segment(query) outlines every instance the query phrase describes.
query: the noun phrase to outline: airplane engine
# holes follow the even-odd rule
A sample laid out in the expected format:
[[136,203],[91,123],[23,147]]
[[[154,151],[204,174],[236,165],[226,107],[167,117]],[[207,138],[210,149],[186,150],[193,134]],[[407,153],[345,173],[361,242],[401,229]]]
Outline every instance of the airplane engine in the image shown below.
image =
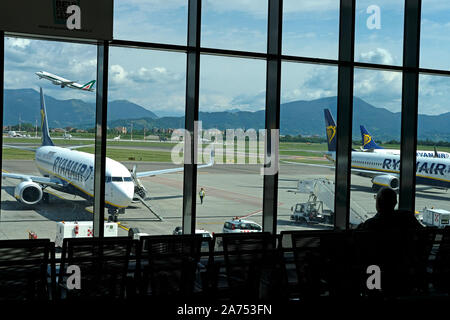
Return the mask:
[[383,186],[388,186],[393,189],[397,190],[399,186],[399,181],[398,177],[391,175],[381,175],[374,177],[372,180],[373,186],[373,190],[377,190]]
[[32,205],[37,203],[41,200],[43,196],[43,192],[41,186],[38,184],[34,182],[28,181],[24,181],[22,182],[16,186],[14,194],[15,198],[19,200],[21,202],[25,204]]

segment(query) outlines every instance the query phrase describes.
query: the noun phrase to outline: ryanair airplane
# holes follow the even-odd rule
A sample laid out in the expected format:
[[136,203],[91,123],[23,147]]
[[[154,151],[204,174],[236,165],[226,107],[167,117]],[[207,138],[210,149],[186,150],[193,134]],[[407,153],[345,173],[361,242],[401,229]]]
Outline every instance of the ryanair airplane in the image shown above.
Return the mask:
[[55,85],[60,85],[61,87],[62,88],[67,87],[80,90],[93,92],[94,90],[94,85],[96,81],[92,80],[85,84],[80,84],[75,81],[72,81],[53,74],[45,71],[38,71],[40,72],[36,72],[36,74],[39,78],[40,79],[45,79],[50,81]]
[[[397,190],[399,186],[400,158],[399,154],[376,153],[353,151],[351,153],[351,173],[372,178],[372,189],[375,191],[383,186],[387,186]],[[442,188],[450,188],[450,160],[441,158],[435,158],[416,156],[416,183],[433,187]],[[331,161],[335,162],[336,158],[336,125],[329,109],[324,109],[328,147],[328,151],[325,156]],[[334,169],[334,166],[330,166],[314,164],[301,164],[304,165]]]
[[[8,145],[4,146],[36,152],[35,163],[42,176],[37,176],[2,172],[2,177],[22,180],[15,188],[14,195],[17,200],[28,205],[34,205],[41,201],[48,202],[48,194],[42,191],[48,186],[60,191],[81,196],[87,199],[94,199],[94,171],[95,155],[74,150],[85,146],[78,146],[66,148],[55,146],[49,134],[44,95],[41,87],[40,92],[41,111],[42,145],[36,149]],[[123,164],[106,157],[105,204],[110,215],[109,220],[117,221],[118,214],[123,214],[135,197],[145,198],[147,193],[138,178],[182,171],[184,167],[142,172],[136,172],[134,167],[131,173]],[[211,167],[214,162],[214,155],[212,151],[209,164],[197,166],[198,168]]]
[[[396,149],[386,149],[376,144],[372,136],[362,124],[360,128],[362,139],[363,147],[362,145],[361,151],[378,153],[393,154],[400,155],[400,150]],[[450,159],[450,153],[444,152],[438,152],[435,147],[435,151],[417,151],[417,156],[420,157],[443,158]]]

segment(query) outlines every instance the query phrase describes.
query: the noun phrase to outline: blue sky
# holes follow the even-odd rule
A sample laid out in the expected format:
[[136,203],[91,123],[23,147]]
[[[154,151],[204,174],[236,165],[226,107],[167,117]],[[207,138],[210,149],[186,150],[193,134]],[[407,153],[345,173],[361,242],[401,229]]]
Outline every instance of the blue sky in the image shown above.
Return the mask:
[[[109,100],[126,99],[144,106],[159,115],[180,115],[184,114],[185,90],[186,56],[182,53],[120,48],[111,48]],[[60,88],[37,78],[33,72],[45,70],[83,83],[96,78],[96,47],[90,45],[8,38],[5,44],[5,88],[38,88],[41,84],[48,95],[61,99],[74,98],[95,101],[95,94]],[[200,111],[221,111],[237,108],[249,111],[262,110],[265,103],[265,61],[252,59],[241,59],[212,56],[201,56]],[[267,0],[204,0],[202,20],[202,46],[238,50],[261,52],[266,51],[267,16]],[[339,0],[284,0],[283,33],[283,54],[337,59],[338,51]],[[186,44],[187,0],[115,0],[114,38],[178,44]],[[402,65],[403,35],[403,0],[357,0],[355,58],[358,61]],[[423,0],[422,18],[421,67],[450,69],[450,4],[443,0]],[[332,66],[282,63],[282,102],[313,99],[336,95],[337,68]],[[401,73],[367,70],[355,70],[355,94],[378,107],[400,112],[401,94]],[[450,78],[442,77],[420,76],[420,113],[437,114],[450,111],[447,105],[450,97]],[[367,22],[371,14],[366,12],[368,7],[374,5],[380,8],[380,29],[368,29]]]

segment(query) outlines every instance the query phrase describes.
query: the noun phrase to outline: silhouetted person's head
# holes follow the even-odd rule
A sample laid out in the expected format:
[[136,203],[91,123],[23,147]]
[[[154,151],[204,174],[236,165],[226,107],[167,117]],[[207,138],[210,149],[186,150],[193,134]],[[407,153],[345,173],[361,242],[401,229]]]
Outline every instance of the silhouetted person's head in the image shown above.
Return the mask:
[[387,187],[383,187],[378,191],[376,199],[376,208],[379,213],[393,212],[395,207],[397,203],[397,196],[396,192],[392,189]]

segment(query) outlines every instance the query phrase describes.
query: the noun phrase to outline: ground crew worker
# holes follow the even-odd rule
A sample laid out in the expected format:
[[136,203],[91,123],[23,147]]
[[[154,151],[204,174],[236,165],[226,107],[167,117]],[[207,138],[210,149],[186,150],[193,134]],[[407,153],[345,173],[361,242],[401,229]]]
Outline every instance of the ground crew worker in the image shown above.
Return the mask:
[[203,203],[203,198],[205,197],[206,193],[203,187],[200,189],[199,195],[201,203],[202,205]]

